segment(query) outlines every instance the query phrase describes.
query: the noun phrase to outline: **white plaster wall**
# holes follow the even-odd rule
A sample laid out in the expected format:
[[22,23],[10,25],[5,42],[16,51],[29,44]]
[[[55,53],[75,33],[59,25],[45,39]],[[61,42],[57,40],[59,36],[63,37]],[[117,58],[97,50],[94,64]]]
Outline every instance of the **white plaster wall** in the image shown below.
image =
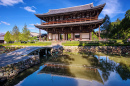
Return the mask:
[[49,39],[52,39],[52,33],[49,33]]
[[82,38],[89,38],[89,33],[82,33]]
[[55,40],[55,36],[56,36],[56,40],[58,40],[58,34],[54,34],[52,35],[53,39],[54,40]]
[[73,33],[71,33],[71,37],[73,40]]
[[80,33],[75,33],[75,35],[80,35]]
[[63,34],[63,38],[65,41],[65,34]]
[[56,34],[56,40],[58,40],[58,34]]

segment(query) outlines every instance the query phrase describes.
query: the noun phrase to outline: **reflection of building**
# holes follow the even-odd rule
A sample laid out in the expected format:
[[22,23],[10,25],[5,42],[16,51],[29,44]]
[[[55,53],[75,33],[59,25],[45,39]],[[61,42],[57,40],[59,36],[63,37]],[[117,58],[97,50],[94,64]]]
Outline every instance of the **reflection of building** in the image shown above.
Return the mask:
[[77,78],[86,80],[90,81],[94,80],[99,82],[102,83],[103,83],[102,78],[101,78],[99,73],[97,69],[98,68],[90,67],[76,66],[67,65],[63,64],[59,64],[55,63],[57,64],[52,63],[54,64],[48,63],[44,65],[47,65],[38,73],[41,74],[51,74],[53,76],[68,77],[73,78]]
[[[61,40],[60,34],[63,34],[63,40],[68,40],[68,34],[71,34],[71,40],[79,39],[80,40],[91,40],[92,38],[92,33],[90,32],[94,31],[92,30],[98,28],[103,23],[103,19],[98,19],[98,17],[105,5],[106,4],[104,4],[97,6],[94,7],[93,3],[89,4],[78,6],[66,8],[51,10],[49,10],[49,12],[42,14],[35,14],[37,17],[41,19],[41,25],[36,25],[34,26],[40,29],[47,31],[48,33],[48,39],[55,40]],[[46,22],[44,24],[42,21],[42,20]],[[100,31],[100,28],[99,29]],[[39,32],[40,34],[40,31]]]

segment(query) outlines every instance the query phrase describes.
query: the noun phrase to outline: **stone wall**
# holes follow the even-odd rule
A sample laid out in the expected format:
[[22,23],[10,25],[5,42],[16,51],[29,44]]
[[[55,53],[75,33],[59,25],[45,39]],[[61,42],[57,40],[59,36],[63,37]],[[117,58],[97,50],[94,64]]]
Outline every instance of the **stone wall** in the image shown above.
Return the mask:
[[23,61],[21,61],[17,63],[10,64],[3,67],[0,67],[0,81],[2,81],[10,77],[14,76],[28,68],[36,64],[40,63],[40,60],[38,55],[32,55],[31,58],[27,59]]
[[106,54],[111,54],[124,55],[130,55],[130,46],[64,46],[64,51],[67,52],[79,52],[77,53],[84,52],[94,52],[92,53],[97,52],[102,52]]

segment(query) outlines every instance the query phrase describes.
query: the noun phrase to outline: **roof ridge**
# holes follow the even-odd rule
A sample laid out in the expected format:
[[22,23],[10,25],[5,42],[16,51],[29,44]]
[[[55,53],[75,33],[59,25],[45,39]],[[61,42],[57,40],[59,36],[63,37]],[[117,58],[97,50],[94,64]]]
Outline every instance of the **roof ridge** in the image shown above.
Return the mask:
[[89,5],[93,5],[94,8],[93,2],[88,4],[76,6],[63,8],[55,9],[49,9],[48,13],[49,12],[53,10],[65,9],[77,7]]

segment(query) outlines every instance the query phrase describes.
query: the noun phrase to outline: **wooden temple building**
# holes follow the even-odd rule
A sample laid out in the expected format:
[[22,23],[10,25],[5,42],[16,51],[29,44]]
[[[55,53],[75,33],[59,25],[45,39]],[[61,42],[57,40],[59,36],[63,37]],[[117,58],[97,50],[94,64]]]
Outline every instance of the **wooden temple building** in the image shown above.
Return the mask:
[[[37,17],[41,19],[41,24],[39,25],[35,25],[35,27],[39,28],[39,34],[41,34],[41,30],[43,30],[47,31],[48,35],[48,39],[51,40],[61,40],[61,35],[60,37],[61,33],[63,36],[62,40],[68,40],[68,34],[71,34],[71,39],[69,40],[84,40],[82,41],[92,40],[92,33],[93,29],[95,29],[99,27],[99,33],[100,31],[100,26],[103,22],[103,19],[98,19],[99,14],[100,14],[103,9],[105,5],[105,4],[100,5],[98,6],[94,6],[93,3],[88,4],[79,6],[72,7],[59,9],[49,10],[49,12],[42,14],[35,14],[36,16]],[[99,41],[100,39],[100,32],[99,34]]]

